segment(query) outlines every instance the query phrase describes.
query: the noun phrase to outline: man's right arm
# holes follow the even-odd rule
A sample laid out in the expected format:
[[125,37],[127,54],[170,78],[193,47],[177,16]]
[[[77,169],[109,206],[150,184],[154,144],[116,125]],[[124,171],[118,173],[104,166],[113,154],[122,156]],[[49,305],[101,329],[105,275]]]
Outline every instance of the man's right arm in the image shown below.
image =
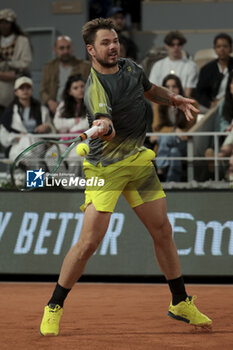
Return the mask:
[[112,109],[110,101],[108,96],[105,90],[99,80],[97,75],[93,69],[90,74],[89,78],[86,84],[84,99],[85,104],[89,114],[93,120],[92,125],[94,126],[98,126],[101,128],[91,137],[94,138],[98,137],[104,140],[108,141],[115,137],[115,131],[111,117]]

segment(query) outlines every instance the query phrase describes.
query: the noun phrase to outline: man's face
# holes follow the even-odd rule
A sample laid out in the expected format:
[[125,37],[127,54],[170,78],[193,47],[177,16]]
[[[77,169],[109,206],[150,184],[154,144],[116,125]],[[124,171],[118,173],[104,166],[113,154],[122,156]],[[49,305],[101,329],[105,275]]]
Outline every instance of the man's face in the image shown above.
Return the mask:
[[72,56],[72,44],[71,40],[67,39],[64,37],[59,37],[56,42],[54,49],[56,56],[56,57],[60,59],[60,61],[65,62],[63,63],[69,62]]
[[229,43],[226,39],[225,39],[222,38],[217,40],[214,48],[219,59],[227,59],[229,56],[232,50],[232,49]]
[[166,45],[166,48],[168,52],[168,56],[171,58],[176,59],[180,59],[182,56],[182,52],[183,46],[178,39],[173,39],[170,45]]
[[8,21],[3,19],[4,20],[0,20],[0,33],[1,35],[6,37],[10,35],[12,32],[12,23]]
[[122,31],[124,29],[125,25],[125,18],[123,14],[119,12],[119,13],[114,14],[111,18],[117,31],[118,32]]
[[97,31],[94,43],[93,45],[87,45],[87,48],[88,52],[92,57],[93,61],[97,61],[102,66],[107,68],[116,66],[119,55],[120,47],[118,38],[117,33],[113,30],[109,30],[101,29]]

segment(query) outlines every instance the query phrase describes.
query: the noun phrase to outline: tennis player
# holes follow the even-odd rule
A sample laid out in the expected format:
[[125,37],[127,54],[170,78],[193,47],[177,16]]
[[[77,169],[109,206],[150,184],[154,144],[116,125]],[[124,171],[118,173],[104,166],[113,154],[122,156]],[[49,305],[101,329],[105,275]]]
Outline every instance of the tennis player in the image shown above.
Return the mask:
[[90,143],[90,151],[84,162],[84,171],[87,178],[96,177],[106,179],[103,188],[88,188],[85,192],[85,202],[81,209],[85,212],[83,226],[78,243],[71,248],[64,260],[58,282],[52,296],[44,310],[44,314],[40,328],[40,333],[45,336],[56,336],[59,332],[59,324],[63,309],[64,300],[83,272],[87,262],[97,248],[106,233],[111,215],[119,197],[122,193],[139,218],[145,225],[152,237],[157,261],[168,282],[172,296],[172,300],[167,315],[176,320],[183,321],[192,325],[204,327],[211,327],[212,321],[198,310],[194,303],[194,298],[187,295],[180,267],[177,251],[173,240],[171,227],[167,215],[165,195],[152,162],[155,156],[154,152],[143,147],[146,130],[146,121],[144,117],[146,109],[144,97],[156,103],[175,106],[184,112],[188,120],[192,119],[191,110],[198,112],[192,104],[193,100],[172,94],[166,89],[152,84],[146,77],[141,67],[129,59],[118,59],[119,53],[119,43],[117,34],[110,19],[97,18],[84,24],[82,33],[92,64],[91,72],[86,85],[85,99],[90,125],[102,126],[100,130],[96,133]]

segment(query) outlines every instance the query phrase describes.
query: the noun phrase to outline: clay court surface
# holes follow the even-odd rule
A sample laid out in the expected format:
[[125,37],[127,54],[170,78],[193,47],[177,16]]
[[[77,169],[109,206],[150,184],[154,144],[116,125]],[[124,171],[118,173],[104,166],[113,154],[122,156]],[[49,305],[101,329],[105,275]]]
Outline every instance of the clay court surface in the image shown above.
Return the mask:
[[224,350],[233,349],[233,327],[232,314],[233,286],[193,285],[187,285],[188,294],[197,295],[196,305],[213,320],[214,324],[211,332],[196,331],[194,327],[172,320],[166,316],[170,296],[167,285],[137,284],[90,284],[82,283],[75,286],[66,302],[62,318],[60,335],[56,337],[42,337],[38,331],[44,307],[53,290],[54,284],[40,283],[36,284],[26,283],[0,283],[0,350],[38,349],[43,350],[61,349],[94,350],[136,350],[140,349],[147,350],[156,349],[160,350],[167,349],[220,349]]

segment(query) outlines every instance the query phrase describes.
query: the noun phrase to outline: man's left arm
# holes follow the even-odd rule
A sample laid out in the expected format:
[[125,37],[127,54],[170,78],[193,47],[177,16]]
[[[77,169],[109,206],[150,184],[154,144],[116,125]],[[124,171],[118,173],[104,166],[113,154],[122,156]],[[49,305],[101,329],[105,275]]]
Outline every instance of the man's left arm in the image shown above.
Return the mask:
[[192,99],[186,98],[180,95],[176,95],[172,93],[167,89],[163,87],[157,86],[153,84],[152,84],[151,88],[148,90],[144,92],[145,97],[151,101],[158,104],[172,106],[176,108],[178,108],[184,112],[187,119],[189,121],[193,119],[193,115],[192,115],[191,111],[193,111],[197,113],[200,111],[191,104],[195,103],[196,102]]

